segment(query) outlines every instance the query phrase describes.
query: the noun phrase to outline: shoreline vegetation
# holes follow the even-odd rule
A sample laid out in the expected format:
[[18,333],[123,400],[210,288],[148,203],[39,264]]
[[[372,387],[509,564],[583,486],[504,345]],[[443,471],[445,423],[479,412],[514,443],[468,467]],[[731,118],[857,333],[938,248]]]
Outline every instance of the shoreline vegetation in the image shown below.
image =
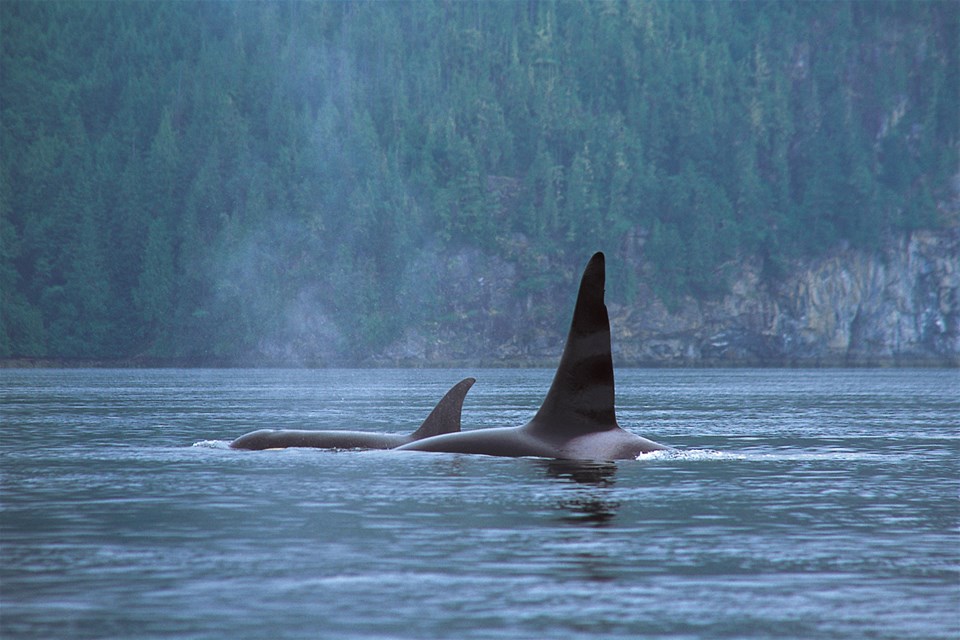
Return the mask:
[[[116,359],[58,358],[0,358],[0,370],[19,369],[214,369],[392,369],[547,369],[556,367],[558,358],[551,361],[542,358],[530,359],[441,361],[421,362],[379,360],[353,363],[328,364],[255,361],[251,360],[127,358]],[[752,360],[740,362],[708,362],[677,364],[667,364],[655,362],[622,362],[613,357],[616,369],[797,369],[960,369],[960,359],[909,357],[879,358],[866,362],[835,358],[806,361],[759,362]]]
[[610,265],[607,296],[620,363],[679,366],[953,363],[960,357],[960,180],[956,166],[960,138],[960,3],[949,0],[878,2],[441,2],[106,2],[4,0],[0,2],[0,356],[15,362],[233,365],[555,364],[579,270],[589,253],[605,251]]

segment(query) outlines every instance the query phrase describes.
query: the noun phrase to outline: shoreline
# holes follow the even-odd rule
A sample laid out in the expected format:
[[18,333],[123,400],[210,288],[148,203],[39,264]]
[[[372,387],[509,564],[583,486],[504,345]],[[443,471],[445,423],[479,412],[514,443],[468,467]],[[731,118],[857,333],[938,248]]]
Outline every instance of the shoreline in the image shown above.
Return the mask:
[[[0,359],[0,369],[471,369],[522,369],[553,368],[557,367],[557,359],[535,358],[518,358],[495,360],[477,359],[424,361],[381,359],[370,359],[362,361],[317,362],[269,361],[258,359],[224,359],[130,358],[104,359],[100,358],[10,357]],[[832,358],[815,358],[787,361],[761,361],[752,359],[733,361],[665,362],[621,360],[613,356],[616,369],[885,369],[960,369],[960,359],[933,358],[925,357],[876,358],[869,361],[860,361]]]

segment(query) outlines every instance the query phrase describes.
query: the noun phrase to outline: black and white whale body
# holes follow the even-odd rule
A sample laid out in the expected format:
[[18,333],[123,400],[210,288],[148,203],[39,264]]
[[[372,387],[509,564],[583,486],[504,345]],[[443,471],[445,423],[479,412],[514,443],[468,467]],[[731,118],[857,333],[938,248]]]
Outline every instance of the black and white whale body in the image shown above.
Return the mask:
[[417,430],[408,435],[396,434],[386,434],[358,431],[325,430],[321,431],[303,430],[272,430],[268,429],[253,431],[238,438],[231,443],[230,447],[236,449],[257,450],[299,447],[310,448],[351,449],[390,449],[421,439],[439,435],[454,433],[460,431],[462,406],[466,394],[475,382],[475,378],[466,378],[455,385],[448,391]]
[[540,409],[531,421],[520,427],[491,428],[436,436],[403,445],[400,450],[480,454],[515,457],[528,456],[577,460],[606,460],[633,459],[641,454],[669,448],[626,431],[618,425],[615,414],[615,395],[609,318],[604,302],[605,268],[604,254],[598,253],[591,258],[583,274],[569,334],[554,380]]

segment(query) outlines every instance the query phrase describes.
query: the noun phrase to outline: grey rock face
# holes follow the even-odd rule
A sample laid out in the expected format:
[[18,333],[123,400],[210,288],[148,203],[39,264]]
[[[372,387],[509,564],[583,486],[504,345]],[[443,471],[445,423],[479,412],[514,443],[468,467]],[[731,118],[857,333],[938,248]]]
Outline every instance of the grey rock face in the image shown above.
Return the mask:
[[[729,292],[718,300],[697,300],[687,296],[670,310],[653,295],[642,259],[625,261],[639,284],[629,304],[608,301],[613,333],[614,358],[619,366],[960,366],[960,227],[934,231],[923,231],[897,238],[875,253],[842,246],[819,258],[791,263],[778,281],[764,279],[759,261],[749,259],[732,267]],[[442,287],[442,308],[436,310],[436,321],[410,327],[403,337],[371,360],[377,364],[452,365],[553,365],[560,352],[570,312],[561,302],[574,285],[575,268],[540,268],[555,278],[547,288],[531,289],[523,269],[497,258],[471,250],[434,259],[412,278],[411,297],[422,286]]]
[[960,360],[960,229],[918,233],[900,239],[875,254],[845,247],[814,261],[794,263],[785,278],[775,284],[762,281],[758,265],[747,262],[737,268],[729,293],[718,301],[685,300],[679,310],[671,314],[660,302],[616,309],[614,316],[615,338],[622,360],[639,364],[720,365],[957,365]]

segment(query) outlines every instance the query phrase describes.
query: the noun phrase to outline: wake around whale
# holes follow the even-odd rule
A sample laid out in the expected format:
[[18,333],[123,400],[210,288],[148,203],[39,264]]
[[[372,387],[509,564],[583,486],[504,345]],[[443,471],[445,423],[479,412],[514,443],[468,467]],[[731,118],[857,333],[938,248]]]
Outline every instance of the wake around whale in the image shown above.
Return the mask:
[[615,395],[609,317],[604,301],[605,262],[603,253],[596,253],[588,263],[583,274],[566,344],[552,384],[539,410],[530,422],[518,427],[492,428],[433,436],[400,446],[400,450],[479,454],[516,457],[526,456],[578,460],[603,460],[634,459],[642,454],[669,448],[626,431],[618,425],[615,413]]
[[416,431],[408,435],[398,434],[386,434],[358,431],[322,430],[278,430],[264,429],[251,432],[239,437],[230,444],[230,448],[252,450],[292,448],[297,447],[339,449],[390,449],[421,439],[460,431],[462,406],[465,396],[475,382],[475,378],[466,378],[455,385],[447,392]]

